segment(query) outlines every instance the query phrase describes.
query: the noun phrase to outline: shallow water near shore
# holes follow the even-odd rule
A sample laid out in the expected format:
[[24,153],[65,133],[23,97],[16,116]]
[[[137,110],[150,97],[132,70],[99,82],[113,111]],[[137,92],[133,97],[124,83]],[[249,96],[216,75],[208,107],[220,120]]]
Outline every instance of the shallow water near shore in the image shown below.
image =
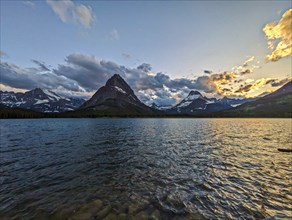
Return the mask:
[[253,219],[263,219],[275,216],[292,217],[291,153],[279,152],[277,148],[292,148],[292,119],[30,119],[16,120],[1,120],[0,127],[0,219],[139,219],[200,219],[209,218],[232,219],[236,218]]

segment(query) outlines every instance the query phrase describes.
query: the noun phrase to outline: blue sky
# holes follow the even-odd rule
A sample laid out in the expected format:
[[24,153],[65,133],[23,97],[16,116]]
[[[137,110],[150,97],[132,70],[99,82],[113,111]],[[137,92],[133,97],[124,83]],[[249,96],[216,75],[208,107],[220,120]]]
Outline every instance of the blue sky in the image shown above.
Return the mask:
[[[67,15],[56,10],[64,10],[64,4],[56,6],[55,1],[1,1],[1,54],[1,62],[17,65],[22,68],[34,68],[35,64],[32,59],[42,62],[52,71],[60,65],[76,65],[65,61],[69,55],[76,54],[95,58],[92,62],[99,60],[106,60],[133,70],[144,62],[152,65],[152,75],[161,72],[172,79],[183,78],[192,80],[203,75],[205,70],[216,72],[231,71],[232,67],[240,66],[250,57],[254,56],[253,65],[261,66],[249,77],[243,76],[244,81],[251,77],[255,82],[263,78],[283,79],[289,77],[291,73],[291,56],[287,56],[275,61],[265,62],[266,56],[271,53],[263,29],[269,22],[279,22],[285,12],[291,9],[291,1],[143,1],[139,2],[127,1],[64,1],[68,6]],[[8,86],[14,88],[13,84],[3,83],[3,87]],[[89,95],[92,90],[83,88]],[[264,92],[262,87],[257,93]],[[21,89],[27,89],[23,85]],[[98,83],[102,84],[103,80]]]

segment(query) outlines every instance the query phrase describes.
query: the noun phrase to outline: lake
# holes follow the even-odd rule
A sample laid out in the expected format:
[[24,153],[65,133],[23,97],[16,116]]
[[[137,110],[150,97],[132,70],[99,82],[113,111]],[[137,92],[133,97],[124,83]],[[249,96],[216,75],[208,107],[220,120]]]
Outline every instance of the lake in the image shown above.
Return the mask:
[[274,216],[281,217],[292,217],[291,153],[279,152],[276,148],[292,148],[292,119],[22,119],[0,121],[1,140],[0,155],[0,219],[84,219],[88,218],[107,219],[224,219],[262,219]]

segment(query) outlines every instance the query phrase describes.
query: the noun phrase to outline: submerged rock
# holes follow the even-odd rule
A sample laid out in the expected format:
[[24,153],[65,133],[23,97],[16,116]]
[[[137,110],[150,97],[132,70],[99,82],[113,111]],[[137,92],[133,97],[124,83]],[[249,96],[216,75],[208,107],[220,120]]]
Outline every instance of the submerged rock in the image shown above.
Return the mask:
[[100,200],[95,200],[91,202],[86,204],[80,208],[78,210],[73,216],[71,219],[74,220],[86,220],[91,219],[96,216],[99,211],[102,207],[103,206],[103,202]]
[[147,213],[143,211],[141,212],[140,212],[136,215],[130,218],[130,220],[148,220],[149,218]]
[[205,220],[208,219],[204,217],[204,216],[199,213],[189,213],[185,218],[185,220]]
[[130,204],[128,208],[128,214],[130,214],[131,215],[136,213],[146,208],[149,204],[149,202],[148,202],[144,201],[146,202],[140,203]]
[[60,209],[53,213],[53,215],[49,218],[52,220],[60,220],[69,219],[73,212],[73,208],[64,208],[64,207]]
[[118,220],[126,220],[127,219],[127,215],[124,213],[120,213],[118,216]]
[[110,213],[104,218],[102,219],[105,220],[119,220],[118,216],[116,216],[118,215],[114,213]]
[[155,210],[155,212],[154,210],[150,216],[150,220],[160,220],[160,214],[159,210]]
[[49,218],[48,214],[45,210],[41,209],[38,209],[36,212],[36,213],[33,217],[32,219],[35,220],[43,219],[45,220],[49,220]]
[[107,205],[106,207],[99,211],[96,215],[96,219],[102,219],[108,215],[112,209],[111,205]]

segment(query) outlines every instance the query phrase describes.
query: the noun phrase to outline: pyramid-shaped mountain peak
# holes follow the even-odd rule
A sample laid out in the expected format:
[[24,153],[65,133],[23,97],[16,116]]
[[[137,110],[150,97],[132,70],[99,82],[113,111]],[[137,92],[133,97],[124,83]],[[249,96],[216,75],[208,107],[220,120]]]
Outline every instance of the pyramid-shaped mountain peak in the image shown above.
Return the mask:
[[123,78],[118,74],[114,74],[106,83],[105,87],[113,87],[117,90],[121,92],[127,93],[133,95],[134,93],[133,91]]
[[189,96],[192,95],[200,95],[202,94],[198,91],[196,91],[192,90],[191,92],[190,90]]
[[122,77],[118,74],[114,74],[106,83],[106,85],[110,85],[113,86],[120,83],[124,83],[127,84]]
[[81,109],[85,109],[96,112],[94,114],[109,115],[141,115],[153,114],[153,110],[141,102],[134,93],[134,92],[131,88],[119,74],[115,74],[106,82],[105,86],[103,86],[86,102],[81,106]]
[[188,101],[194,100],[199,98],[203,98],[202,94],[200,92],[196,91],[191,91],[187,97],[184,99]]

